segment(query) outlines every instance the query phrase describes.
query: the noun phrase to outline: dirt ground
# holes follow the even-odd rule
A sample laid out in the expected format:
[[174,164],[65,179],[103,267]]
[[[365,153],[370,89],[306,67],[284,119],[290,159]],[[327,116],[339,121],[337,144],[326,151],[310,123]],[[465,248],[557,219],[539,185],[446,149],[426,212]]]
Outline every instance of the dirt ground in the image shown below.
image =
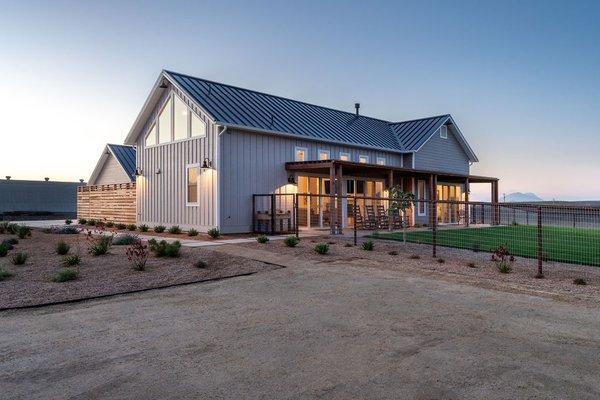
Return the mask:
[[[232,257],[201,249],[181,248],[181,258],[156,258],[150,252],[145,271],[136,271],[131,267],[125,254],[127,246],[112,246],[108,254],[95,257],[88,253],[89,243],[83,234],[66,235],[50,234],[35,229],[31,238],[22,239],[6,257],[0,257],[0,267],[12,273],[12,277],[0,282],[0,308],[24,306],[84,298],[209,279],[220,278],[273,269],[273,266],[239,257]],[[70,254],[79,254],[82,260],[78,268],[79,276],[77,280],[61,283],[52,282],[52,279],[61,268],[62,256],[56,254],[55,245],[62,240],[71,245]],[[13,265],[11,261],[13,255],[18,252],[23,252],[29,255],[25,265]],[[208,268],[198,268],[193,265],[199,260],[207,262]],[[14,236],[0,234],[0,241]]]
[[[354,242],[349,238],[341,238],[334,235],[302,239],[296,248],[286,247],[282,241],[271,241],[266,244],[252,243],[239,245],[314,260],[324,266],[331,265],[357,265],[367,267],[394,270],[409,270],[436,273],[455,276],[459,281],[478,285],[483,287],[514,291],[522,289],[529,291],[536,291],[549,296],[558,296],[564,299],[576,301],[580,300],[600,303],[600,268],[596,267],[550,262],[544,262],[544,279],[536,279],[537,261],[518,257],[513,265],[512,273],[506,274],[499,273],[491,259],[490,253],[442,247],[438,247],[438,257],[434,260],[430,245],[406,243],[384,240],[359,238],[357,246],[348,246]],[[329,243],[329,254],[321,255],[315,252],[314,248],[317,243]],[[361,248],[362,242],[372,240],[375,246],[373,251],[366,251]],[[572,281],[576,278],[585,278],[587,285],[575,285]],[[390,251],[398,254],[389,255]]]

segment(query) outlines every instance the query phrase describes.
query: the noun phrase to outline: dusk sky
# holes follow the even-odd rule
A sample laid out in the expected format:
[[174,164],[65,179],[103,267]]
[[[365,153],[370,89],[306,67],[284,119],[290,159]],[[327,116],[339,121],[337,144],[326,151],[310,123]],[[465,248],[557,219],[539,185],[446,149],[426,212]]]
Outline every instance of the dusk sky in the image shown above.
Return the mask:
[[[0,92],[1,141],[0,174],[18,179],[87,180],[106,142],[122,144],[160,71],[166,69],[353,112],[354,101],[360,101],[362,114],[394,121],[451,113],[481,160],[471,168],[474,174],[500,177],[500,193],[534,192],[544,199],[600,199],[600,2],[503,1],[499,2],[257,2],[190,2],[162,1],[154,3],[0,1],[0,70],[3,80]],[[475,197],[488,192],[488,187],[476,189]]]

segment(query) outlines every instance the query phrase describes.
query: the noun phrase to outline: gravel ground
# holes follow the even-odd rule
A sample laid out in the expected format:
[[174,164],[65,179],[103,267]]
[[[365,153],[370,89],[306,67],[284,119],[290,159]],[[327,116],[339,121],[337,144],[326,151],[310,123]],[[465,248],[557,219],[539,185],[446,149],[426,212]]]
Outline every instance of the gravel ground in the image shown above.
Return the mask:
[[[594,267],[552,262],[544,262],[544,279],[536,279],[537,261],[518,257],[510,274],[502,274],[497,271],[489,253],[442,247],[438,247],[438,259],[432,259],[431,246],[382,240],[370,239],[359,239],[358,246],[345,247],[352,243],[352,239],[329,236],[302,239],[296,248],[286,247],[282,241],[271,241],[266,244],[250,243],[241,245],[310,259],[321,262],[323,266],[330,265],[357,265],[394,270],[414,270],[435,272],[460,278],[471,283],[489,288],[502,289],[510,288],[516,291],[520,288],[542,292],[549,295],[558,295],[566,299],[591,301],[600,303],[600,267]],[[313,249],[317,243],[329,243],[330,251],[325,255],[317,254]],[[362,250],[361,243],[367,240],[371,240],[376,244],[373,251]],[[575,285],[572,281],[576,278],[585,278],[587,285]],[[397,255],[390,255],[389,252],[397,252]]]
[[[85,298],[210,279],[228,277],[248,273],[275,269],[273,266],[239,257],[231,257],[208,250],[181,247],[181,258],[156,258],[150,254],[145,271],[136,271],[130,266],[125,254],[127,246],[112,246],[108,254],[95,257],[87,253],[88,244],[84,235],[65,235],[47,234],[35,229],[31,238],[21,240],[7,256],[0,259],[0,267],[12,273],[12,277],[0,282],[0,308],[35,305],[53,302]],[[71,245],[70,254],[80,254],[82,262],[78,269],[80,274],[77,280],[61,283],[52,282],[53,276],[60,270],[62,257],[55,253],[55,246],[61,239]],[[28,254],[26,265],[12,265],[11,259],[16,252],[24,252]],[[194,263],[199,260],[204,260],[209,267],[203,269],[195,268]],[[7,235],[0,235],[0,241],[12,237]]]

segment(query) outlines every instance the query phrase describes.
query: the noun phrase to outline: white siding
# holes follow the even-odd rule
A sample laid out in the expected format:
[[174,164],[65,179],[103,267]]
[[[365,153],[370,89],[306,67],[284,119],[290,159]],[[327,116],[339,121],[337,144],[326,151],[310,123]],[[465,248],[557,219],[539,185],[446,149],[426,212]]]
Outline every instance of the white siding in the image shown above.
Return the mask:
[[107,158],[102,167],[98,175],[93,182],[89,182],[88,185],[101,185],[123,183],[127,183],[131,181],[130,177],[127,174],[119,162],[115,158],[111,153]]

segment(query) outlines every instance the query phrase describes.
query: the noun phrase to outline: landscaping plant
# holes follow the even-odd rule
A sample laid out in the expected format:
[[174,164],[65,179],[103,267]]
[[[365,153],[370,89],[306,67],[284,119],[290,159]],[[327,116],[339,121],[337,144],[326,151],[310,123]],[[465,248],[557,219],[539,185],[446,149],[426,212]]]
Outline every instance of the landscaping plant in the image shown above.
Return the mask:
[[149,229],[148,225],[143,224],[138,227],[138,228],[140,232],[147,232]]
[[14,254],[12,258],[12,263],[15,265],[21,265],[25,264],[26,261],[28,257],[29,256],[25,253],[20,252],[15,254]]
[[269,242],[269,238],[265,235],[259,235],[256,239],[257,242],[263,244]]
[[577,278],[573,280],[573,283],[576,285],[587,285],[587,282],[585,278]]
[[437,259],[436,261],[441,264],[445,263],[445,260],[442,258],[437,258]]
[[197,230],[192,228],[193,229],[189,229],[187,233],[189,235],[187,236],[193,237],[198,235],[200,233]]
[[135,243],[140,241],[139,237],[135,235],[129,234],[122,234],[124,235],[119,235],[112,239],[112,245],[131,245]]
[[398,255],[398,252],[396,251],[392,251],[394,250],[390,251],[389,250],[388,255],[390,255],[394,256]]
[[50,229],[48,233],[59,234],[77,234],[79,233],[79,229],[75,226],[62,226],[60,227],[54,227]]
[[70,219],[66,219],[65,222],[66,225],[70,225],[72,224],[72,220]]
[[12,250],[14,245],[18,244],[18,240],[15,238],[10,238],[2,241],[1,245],[4,245],[7,249],[8,250]]
[[78,221],[79,224],[81,225],[85,225],[87,224],[87,220],[84,218],[80,218]]
[[220,232],[218,228],[212,228],[208,230],[207,233],[211,238],[215,239],[219,237],[220,237]]
[[349,243],[345,243],[344,246],[345,247],[353,247],[353,244]]
[[295,236],[289,236],[285,238],[284,241],[285,246],[290,247],[296,247],[299,243],[299,238],[298,238]]
[[114,222],[111,221],[107,221],[105,224],[106,227],[110,228],[114,227]]
[[143,244],[141,240],[136,240],[131,246],[127,248],[126,253],[128,259],[132,266],[134,270],[140,271],[144,271],[148,257],[148,253],[147,246]]
[[2,281],[12,276],[14,275],[8,271],[7,271],[2,268],[0,268],[0,281]]
[[137,226],[134,224],[128,224],[126,227],[127,230],[130,231],[135,231],[137,230]]
[[67,256],[63,258],[62,263],[63,266],[67,267],[79,265],[81,263],[81,259],[79,255],[75,254],[71,255],[67,255]]
[[3,244],[0,244],[0,257],[5,257],[8,253],[9,250],[5,243],[1,243]]
[[69,252],[70,248],[69,244],[63,241],[59,241],[56,246],[56,253],[59,255],[65,255]]
[[159,233],[161,233],[165,231],[166,227],[161,225],[159,225],[154,228],[154,232]]
[[316,245],[315,244],[314,251],[317,252],[319,254],[327,254],[329,250],[329,245],[324,243],[320,243]]
[[506,273],[504,274],[510,273],[512,269],[512,265],[515,261],[514,255],[511,255],[506,245],[499,245],[494,251],[492,255],[492,260],[496,265],[496,267],[500,273]]
[[97,256],[106,254],[109,250],[112,243],[113,237],[108,235],[101,235],[96,238],[94,238],[90,235],[87,236],[91,243],[88,250],[91,255]]
[[373,241],[369,240],[362,243],[362,249],[367,251],[371,251],[374,249],[374,245]]
[[[402,219],[403,238],[403,242],[406,243],[406,234],[407,224],[403,223],[406,217],[406,210],[411,207],[415,198],[414,194],[410,192],[405,192],[401,185],[395,185],[389,189],[389,195],[391,199],[390,204],[388,210],[390,221],[391,221],[394,216],[394,213],[398,212]],[[389,228],[391,231],[392,225],[390,222]]]
[[98,222],[94,219],[91,219],[87,221],[87,225],[91,226],[95,226],[97,223]]
[[154,239],[148,241],[150,250],[154,253],[156,257],[180,257],[180,252],[181,244],[178,240],[172,243],[168,243],[166,240],[162,240],[159,242]]
[[208,267],[208,265],[205,261],[201,260],[199,260],[195,263],[195,267],[200,269],[204,269]]
[[116,223],[115,225],[116,229],[121,230],[125,230],[127,226],[126,224],[122,223]]
[[31,228],[28,227],[23,225],[20,225],[15,232],[20,239],[24,239],[31,236]]
[[63,268],[56,274],[52,280],[55,282],[64,282],[73,280],[77,279],[79,273],[77,270],[70,268]]
[[180,234],[182,231],[180,227],[176,225],[169,227],[168,232],[171,234]]
[[418,259],[422,258],[418,255],[414,254],[408,257],[411,259]]

